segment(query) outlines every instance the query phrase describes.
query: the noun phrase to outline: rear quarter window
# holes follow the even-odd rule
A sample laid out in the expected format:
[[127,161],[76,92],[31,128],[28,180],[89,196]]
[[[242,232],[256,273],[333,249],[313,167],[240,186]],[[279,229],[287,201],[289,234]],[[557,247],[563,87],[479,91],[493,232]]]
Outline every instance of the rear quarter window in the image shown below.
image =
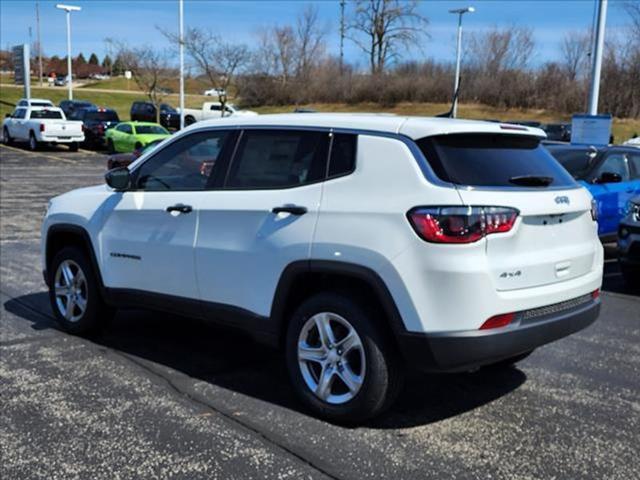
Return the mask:
[[576,183],[572,177],[540,143],[540,139],[531,136],[507,134],[450,134],[423,138],[416,142],[437,176],[444,181],[460,185],[483,187],[506,187],[521,188],[526,185],[516,182],[517,179],[531,177],[548,179],[550,181],[543,187],[575,187]]

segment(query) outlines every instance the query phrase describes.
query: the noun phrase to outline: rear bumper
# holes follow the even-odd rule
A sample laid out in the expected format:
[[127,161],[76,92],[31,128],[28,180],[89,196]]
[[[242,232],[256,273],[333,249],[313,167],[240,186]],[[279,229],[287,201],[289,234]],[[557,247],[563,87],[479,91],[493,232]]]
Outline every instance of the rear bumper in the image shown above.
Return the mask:
[[567,310],[542,316],[534,321],[518,320],[508,326],[495,329],[431,333],[433,334],[407,333],[400,335],[399,342],[403,353],[410,366],[427,371],[450,372],[469,370],[486,365],[530,351],[538,347],[569,335],[587,327],[597,319],[600,309],[600,299],[592,299],[587,302]]

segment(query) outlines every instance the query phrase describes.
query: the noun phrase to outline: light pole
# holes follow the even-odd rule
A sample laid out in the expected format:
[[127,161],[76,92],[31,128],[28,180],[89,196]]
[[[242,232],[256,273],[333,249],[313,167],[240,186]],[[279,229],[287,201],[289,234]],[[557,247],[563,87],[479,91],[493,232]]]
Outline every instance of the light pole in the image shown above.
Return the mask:
[[68,72],[67,76],[68,90],[68,96],[69,100],[73,100],[72,83],[72,72],[71,49],[71,30],[70,15],[72,11],[80,11],[82,7],[69,5],[61,4],[57,4],[56,8],[66,11],[67,38],[67,66]]
[[462,30],[462,16],[466,13],[473,13],[476,9],[473,7],[468,7],[464,8],[449,10],[449,13],[458,14],[457,42],[456,53],[456,66],[454,84],[454,99],[452,113],[453,118],[456,118],[457,114],[458,97],[457,93],[458,93],[460,74],[461,56]]
[[597,16],[594,35],[592,54],[592,69],[590,91],[588,107],[588,115],[597,115],[598,111],[598,106],[600,82],[605,31],[607,8],[607,0],[597,0]]
[[179,96],[180,112],[180,129],[184,129],[184,117],[185,119],[184,111],[185,107],[184,102],[184,19],[184,11],[183,0],[179,0],[179,50],[180,72]]

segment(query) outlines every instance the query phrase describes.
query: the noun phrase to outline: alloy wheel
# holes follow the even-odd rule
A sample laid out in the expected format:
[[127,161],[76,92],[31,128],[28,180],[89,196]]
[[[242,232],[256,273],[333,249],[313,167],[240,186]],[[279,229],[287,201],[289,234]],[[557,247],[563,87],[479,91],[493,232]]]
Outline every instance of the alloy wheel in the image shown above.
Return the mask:
[[366,370],[366,359],[363,344],[358,334],[354,328],[346,319],[334,313],[324,312],[314,315],[305,322],[298,339],[298,361],[301,374],[307,386],[318,398],[327,403],[337,405],[346,403],[353,399],[361,389],[364,381]]
[[82,318],[87,308],[88,294],[88,287],[86,277],[84,273],[78,264],[72,260],[64,260],[58,267],[54,279],[55,298],[57,307],[61,315],[69,322],[77,322]]

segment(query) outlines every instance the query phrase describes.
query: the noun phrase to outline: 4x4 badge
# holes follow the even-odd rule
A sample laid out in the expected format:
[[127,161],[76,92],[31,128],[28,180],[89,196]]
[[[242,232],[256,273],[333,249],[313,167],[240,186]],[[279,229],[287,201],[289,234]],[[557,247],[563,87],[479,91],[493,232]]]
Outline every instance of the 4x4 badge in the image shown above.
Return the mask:
[[556,196],[555,199],[555,203],[558,204],[565,204],[569,205],[570,204],[570,200],[568,196]]

